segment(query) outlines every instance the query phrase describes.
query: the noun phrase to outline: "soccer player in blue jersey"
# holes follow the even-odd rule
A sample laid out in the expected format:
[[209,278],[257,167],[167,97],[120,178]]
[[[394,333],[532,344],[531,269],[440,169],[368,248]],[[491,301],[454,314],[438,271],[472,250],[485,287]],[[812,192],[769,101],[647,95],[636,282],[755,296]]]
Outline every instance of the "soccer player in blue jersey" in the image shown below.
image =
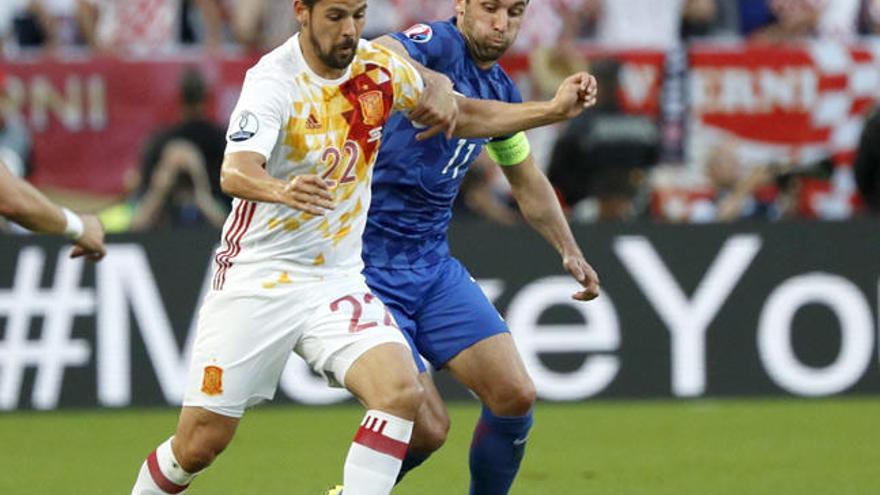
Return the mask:
[[[441,136],[417,142],[418,130],[406,118],[394,117],[387,123],[373,179],[373,199],[364,236],[365,273],[369,287],[389,306],[413,348],[438,369],[445,368],[480,397],[484,407],[474,433],[470,455],[471,495],[507,494],[517,473],[532,420],[536,392],[503,320],[463,265],[451,256],[446,237],[453,204],[466,171],[483,152],[502,167],[525,219],[560,253],[564,269],[582,286],[573,299],[587,301],[599,296],[599,279],[575,242],[549,181],[536,166],[524,133],[491,140],[481,139],[446,140]],[[456,0],[456,19],[417,25],[404,32],[382,37],[377,41],[451,79],[455,90],[466,97],[521,102],[519,91],[497,62],[516,37],[528,0]],[[427,400],[418,413],[411,446],[400,475],[422,463],[444,443],[450,422],[444,405],[421,360],[416,356]]]

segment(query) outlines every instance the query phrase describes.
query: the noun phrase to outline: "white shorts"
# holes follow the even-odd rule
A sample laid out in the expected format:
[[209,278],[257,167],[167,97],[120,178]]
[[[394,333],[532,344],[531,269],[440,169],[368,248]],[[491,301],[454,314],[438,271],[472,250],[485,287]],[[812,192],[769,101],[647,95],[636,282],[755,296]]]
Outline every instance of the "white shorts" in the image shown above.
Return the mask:
[[382,302],[370,292],[361,275],[325,281],[298,282],[263,290],[237,290],[231,287],[209,292],[200,310],[197,332],[183,405],[201,407],[224,416],[241,417],[247,407],[274,397],[281,375],[292,350],[304,358],[314,371],[326,378],[331,386],[343,386],[348,368],[366,351],[380,344],[395,342],[406,346],[407,342]]

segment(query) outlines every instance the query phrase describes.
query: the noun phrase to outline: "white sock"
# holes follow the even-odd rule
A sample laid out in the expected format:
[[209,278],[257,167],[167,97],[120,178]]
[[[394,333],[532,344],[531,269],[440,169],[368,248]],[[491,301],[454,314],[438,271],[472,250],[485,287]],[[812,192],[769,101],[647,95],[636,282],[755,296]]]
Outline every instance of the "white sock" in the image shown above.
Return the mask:
[[413,422],[376,410],[368,410],[360,426],[349,451],[344,468],[344,495],[388,495],[394,486],[408,447],[413,427]]
[[188,473],[182,469],[174,456],[171,446],[171,437],[150,454],[142,465],[138,477],[132,490],[132,495],[163,495],[184,493],[189,484],[195,475]]

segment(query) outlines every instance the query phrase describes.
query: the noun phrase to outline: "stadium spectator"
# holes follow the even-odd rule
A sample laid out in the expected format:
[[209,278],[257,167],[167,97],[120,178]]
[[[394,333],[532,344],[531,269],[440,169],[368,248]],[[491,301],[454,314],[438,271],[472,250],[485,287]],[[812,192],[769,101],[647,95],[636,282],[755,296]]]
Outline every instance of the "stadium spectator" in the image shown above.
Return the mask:
[[880,215],[880,112],[876,107],[866,121],[861,136],[854,168],[857,186],[869,212],[875,216]]
[[599,13],[601,0],[547,0],[530,2],[527,8],[527,14],[523,20],[521,29],[514,46],[514,50],[529,51],[540,49],[551,49],[557,46],[560,40],[576,40],[591,35]]
[[767,0],[736,0],[738,15],[740,32],[742,35],[749,36],[758,31],[775,22],[775,18],[770,8]]
[[769,0],[768,5],[772,18],[771,22],[765,26],[757,29],[751,34],[751,39],[758,42],[773,43],[795,42],[818,35],[819,26],[826,0]]
[[600,91],[597,105],[572,121],[560,136],[553,150],[548,176],[577,220],[619,220],[630,219],[637,213],[633,201],[641,185],[645,169],[657,163],[659,150],[659,134],[656,124],[647,117],[623,114],[617,99],[620,65],[616,61],[605,59],[591,63],[591,71],[599,82]]
[[643,48],[647,47],[665,49],[675,46],[679,41],[684,27],[687,34],[708,34],[716,19],[719,10],[715,0],[601,0],[598,17],[596,40],[606,46]]
[[227,28],[227,15],[223,7],[222,0],[182,0],[180,8],[179,41],[185,45],[204,45],[210,49],[219,49],[224,41],[230,38],[231,34]]
[[205,109],[207,88],[201,75],[196,69],[188,69],[183,74],[180,87],[181,121],[169,128],[159,131],[149,139],[143,154],[141,175],[143,182],[131,227],[135,231],[149,230],[164,226],[187,226],[207,224],[220,228],[225,220],[229,198],[223,195],[220,186],[220,168],[226,143],[224,130],[207,118]]
[[[92,48],[107,53],[144,55],[171,52],[181,44],[182,0],[81,0],[85,11],[83,15],[86,41]],[[198,8],[205,23],[205,41],[210,46],[218,45],[222,36],[222,25],[216,0],[193,0],[193,4]]]
[[229,0],[227,5],[231,14],[232,30],[238,43],[252,50],[258,50],[275,47],[283,42],[299,29],[292,10],[292,2],[288,0]]
[[873,35],[880,33],[880,0],[863,0],[858,15],[858,31],[860,34]]
[[739,29],[739,19],[736,0],[693,0],[686,2],[681,24],[681,38],[685,40],[702,37],[719,37],[732,38],[738,35]]
[[747,218],[756,219],[775,219],[778,215],[774,203],[776,198],[774,194],[758,195],[759,189],[771,186],[776,173],[785,173],[781,166],[771,170],[769,166],[758,165],[748,168],[744,167],[734,142],[728,141],[717,146],[711,153],[705,166],[705,174],[711,188],[711,196],[703,200],[695,201],[690,210],[689,221],[698,223],[713,222],[728,222]]
[[859,17],[862,8],[863,0],[822,0],[821,5],[821,12],[817,28],[819,36],[823,38],[833,38],[850,41],[858,35]]
[[4,162],[0,160],[0,216],[36,232],[63,235],[69,238],[74,244],[70,257],[83,257],[96,262],[105,256],[104,232],[100,222],[92,215],[79,215],[65,208],[60,207],[52,202],[28,183],[14,176],[6,166]]

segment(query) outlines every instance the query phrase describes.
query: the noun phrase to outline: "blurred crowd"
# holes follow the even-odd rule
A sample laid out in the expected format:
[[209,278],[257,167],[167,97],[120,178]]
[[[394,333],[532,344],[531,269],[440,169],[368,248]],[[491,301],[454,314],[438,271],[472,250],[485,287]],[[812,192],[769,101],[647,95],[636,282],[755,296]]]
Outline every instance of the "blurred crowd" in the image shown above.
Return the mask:
[[[533,0],[530,4],[518,41],[521,48],[555,45],[573,40],[590,41],[617,47],[641,47],[664,48],[695,37],[742,37],[770,42],[781,42],[815,36],[827,36],[843,39],[877,32],[880,27],[880,0]],[[148,54],[173,51],[187,46],[268,48],[276,45],[296,30],[291,0],[4,0],[0,5],[0,40],[6,55],[27,51],[66,48],[90,49],[105,53]],[[453,11],[453,0],[370,0],[366,33],[368,37],[403,28],[413,23],[449,17]]]
[[[880,32],[880,0],[531,0],[514,50],[529,54],[531,77],[529,91],[535,99],[551,97],[561,77],[577,70],[589,70],[599,78],[602,97],[598,105],[575,120],[538,137],[534,147],[569,214],[577,221],[627,220],[645,218],[666,221],[709,222],[741,219],[846,218],[864,211],[880,211],[880,149],[880,118],[873,114],[866,125],[854,165],[841,174],[829,158],[809,163],[755,163],[743,158],[738,141],[730,138],[714,147],[697,166],[662,163],[662,130],[656,118],[625,113],[619,106],[620,64],[612,60],[587,60],[583,48],[592,44],[619,49],[671,50],[694,39],[782,44],[816,38],[847,41]],[[277,45],[297,30],[290,0],[3,0],[0,4],[0,58],[59,57],[71,51],[111,57],[157,57],[189,49],[223,52],[264,51]],[[142,230],[181,225],[221,225],[230,201],[219,191],[218,176],[224,141],[223,123],[210,121],[203,109],[206,96],[210,91],[197,71],[188,71],[180,83],[180,118],[178,123],[145,136],[140,167],[133,173],[128,195],[103,213],[111,231]],[[369,0],[368,21],[364,36],[370,38],[420,22],[452,17],[454,0]],[[507,225],[520,221],[497,170],[475,169],[469,174],[460,200],[462,209]],[[0,112],[0,160],[22,177],[28,175],[31,139],[26,126],[12,114]],[[829,201],[826,210],[805,212],[799,197],[811,180],[843,184],[839,197]]]

